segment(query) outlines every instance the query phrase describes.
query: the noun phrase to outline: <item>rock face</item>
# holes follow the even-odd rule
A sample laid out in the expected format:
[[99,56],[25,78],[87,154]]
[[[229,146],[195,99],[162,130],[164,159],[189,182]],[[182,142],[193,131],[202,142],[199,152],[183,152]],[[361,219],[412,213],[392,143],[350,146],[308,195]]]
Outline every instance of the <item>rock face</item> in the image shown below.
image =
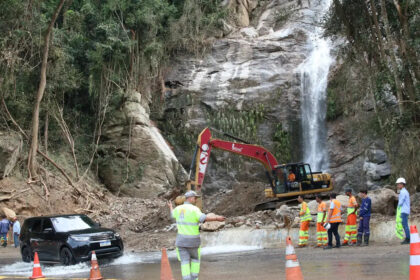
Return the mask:
[[[166,90],[165,96],[166,106],[160,127],[168,140],[175,149],[175,153],[185,167],[190,164],[197,136],[201,130],[208,126],[216,128],[255,143],[259,143],[274,153],[281,162],[297,161],[301,160],[300,136],[301,132],[300,112],[301,72],[298,66],[305,60],[309,53],[307,45],[307,33],[316,23],[320,8],[318,4],[302,7],[295,1],[284,0],[262,1],[238,0],[233,4],[242,16],[241,26],[248,26],[231,32],[228,36],[215,42],[210,52],[204,58],[188,57],[180,57],[165,78]],[[241,181],[257,179],[265,180],[264,169],[260,164],[235,157],[230,154],[214,151],[207,173],[205,182],[207,190],[229,187],[236,180]],[[249,25],[245,13],[251,19]]]
[[344,123],[337,122],[330,124],[329,139],[329,146],[331,165],[331,172],[334,176],[335,192],[344,191],[345,188],[350,187],[357,193],[361,189],[373,190],[378,189],[384,186],[387,178],[391,175],[391,164],[384,150],[384,145],[382,141],[376,138],[372,144],[372,136],[367,136],[359,137],[352,134],[353,129],[346,127]]
[[100,158],[98,162],[99,170],[99,175],[106,187],[115,193],[119,193],[133,197],[152,198],[164,192],[171,187],[182,185],[185,183],[186,173],[169,146],[158,130],[150,121],[147,94],[142,94],[138,92],[127,92],[121,107],[121,110],[113,114],[111,119],[107,124],[104,131],[104,139],[99,152]]
[[250,22],[250,18],[252,14],[252,11],[256,8],[258,4],[258,0],[232,0],[228,2],[228,7],[233,13],[236,17],[237,24],[241,27],[245,27],[249,26]]
[[19,134],[8,132],[0,132],[0,179],[8,176],[15,166],[17,162],[19,156],[22,149],[22,139]]

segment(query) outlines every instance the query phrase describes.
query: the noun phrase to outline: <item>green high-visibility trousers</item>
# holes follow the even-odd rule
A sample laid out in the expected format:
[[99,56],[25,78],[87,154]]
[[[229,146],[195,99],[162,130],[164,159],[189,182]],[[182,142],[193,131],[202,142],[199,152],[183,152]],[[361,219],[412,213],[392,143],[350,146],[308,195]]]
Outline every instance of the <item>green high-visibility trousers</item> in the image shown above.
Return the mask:
[[182,279],[185,280],[198,280],[199,271],[200,271],[201,248],[202,247],[195,248],[181,247],[177,247],[177,253],[178,259],[181,263],[181,267]]

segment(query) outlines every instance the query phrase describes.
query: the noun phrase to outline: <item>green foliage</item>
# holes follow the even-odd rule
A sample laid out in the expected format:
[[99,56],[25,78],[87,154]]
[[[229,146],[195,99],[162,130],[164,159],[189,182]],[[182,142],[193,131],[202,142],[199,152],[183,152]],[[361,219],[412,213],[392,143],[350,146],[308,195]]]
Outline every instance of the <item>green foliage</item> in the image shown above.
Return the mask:
[[207,116],[207,119],[210,126],[222,131],[238,137],[253,143],[260,143],[259,138],[257,134],[258,126],[264,119],[265,111],[263,104],[259,104],[253,108],[246,110],[239,111],[229,108],[222,109],[217,111],[210,111]]
[[[106,0],[102,1],[90,0],[75,0],[66,2],[55,24],[49,53],[46,90],[41,107],[40,120],[40,133],[43,133],[47,111],[50,115],[49,128],[49,151],[56,151],[66,147],[60,130],[52,115],[57,104],[63,108],[63,114],[75,141],[78,162],[86,166],[94,150],[94,144],[98,135],[98,126],[101,121],[101,116],[111,111],[118,112],[123,102],[125,94],[131,90],[154,89],[154,84],[160,81],[162,71],[171,56],[180,52],[199,52],[206,44],[205,38],[212,36],[226,13],[220,4],[220,0]],[[54,0],[33,0],[29,1],[5,0],[0,3],[0,91],[11,113],[19,125],[29,134],[34,97],[39,85],[40,64],[43,47],[43,36],[58,2]],[[7,120],[0,123],[1,127],[11,127],[11,121]],[[185,139],[184,144],[191,145],[193,139]],[[138,173],[135,166],[129,168],[131,173]],[[111,152],[108,157],[115,156]]]
[[337,92],[337,89],[332,89],[334,88],[330,87],[327,90],[327,110],[326,117],[328,121],[332,121],[336,119],[343,114],[343,110],[340,98],[340,96]]
[[278,123],[275,128],[275,130],[273,136],[273,140],[275,147],[275,152],[274,154],[277,160],[281,160],[281,162],[286,163],[290,162],[291,160],[291,149],[290,136],[288,132],[284,130],[281,123]]

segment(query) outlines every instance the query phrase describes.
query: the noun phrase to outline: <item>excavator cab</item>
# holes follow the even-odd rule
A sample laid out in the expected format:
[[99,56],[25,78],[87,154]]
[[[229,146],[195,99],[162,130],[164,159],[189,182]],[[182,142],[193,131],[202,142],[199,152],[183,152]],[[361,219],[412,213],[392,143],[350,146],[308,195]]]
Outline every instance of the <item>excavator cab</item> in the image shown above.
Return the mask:
[[273,185],[271,189],[266,188],[266,197],[285,197],[296,196],[300,194],[305,194],[322,192],[332,190],[332,185],[330,175],[322,172],[312,172],[310,165],[307,163],[298,162],[300,163],[293,163],[278,165],[274,167],[275,173]]

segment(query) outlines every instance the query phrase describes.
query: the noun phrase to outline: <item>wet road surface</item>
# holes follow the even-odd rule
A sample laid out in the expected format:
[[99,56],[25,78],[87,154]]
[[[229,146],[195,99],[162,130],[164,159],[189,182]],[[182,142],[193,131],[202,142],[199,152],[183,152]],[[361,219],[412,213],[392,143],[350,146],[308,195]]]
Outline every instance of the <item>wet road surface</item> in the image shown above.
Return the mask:
[[[334,279],[377,279],[387,280],[408,279],[409,265],[409,246],[392,245],[392,246],[381,245],[358,248],[345,248],[326,250],[312,248],[296,249],[305,280]],[[270,249],[218,254],[204,254],[201,267],[200,280],[208,280],[223,279],[232,280],[271,279],[284,279],[285,273],[285,256],[284,249]],[[141,280],[160,279],[160,253],[143,253],[137,254],[129,253],[111,263],[100,263],[102,276],[106,278],[115,278],[131,280]],[[69,267],[42,265],[44,275],[53,277],[81,278],[88,277],[90,268],[89,264],[80,264]],[[32,271],[31,264],[26,264],[16,260],[7,265],[0,264],[0,275],[30,276]],[[181,279],[180,266],[176,260],[173,252],[169,252],[173,272],[175,279]]]

